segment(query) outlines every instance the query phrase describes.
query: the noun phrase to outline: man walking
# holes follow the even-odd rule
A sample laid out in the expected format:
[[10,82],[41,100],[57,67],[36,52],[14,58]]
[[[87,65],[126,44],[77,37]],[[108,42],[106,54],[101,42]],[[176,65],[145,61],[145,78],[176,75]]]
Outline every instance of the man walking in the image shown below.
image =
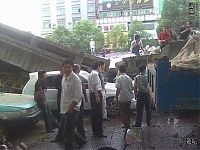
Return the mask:
[[46,72],[44,71],[39,71],[38,74],[38,80],[36,82],[35,86],[34,99],[36,102],[38,106],[41,110],[42,112],[45,125],[47,133],[48,132],[54,132],[53,129],[53,128],[57,127],[57,124],[55,119],[52,115],[50,110],[49,109],[46,98],[45,94],[46,90],[46,78],[47,80]]
[[143,111],[145,105],[146,113],[146,118],[147,126],[148,126],[152,125],[150,124],[151,114],[151,110],[150,106],[151,106],[149,97],[148,88],[148,83],[147,76],[145,72],[146,70],[146,66],[140,66],[139,69],[140,74],[135,77],[134,86],[134,90],[135,96],[137,100],[136,109],[136,121],[135,126],[140,128],[142,123]]
[[84,139],[86,139],[85,132],[85,130],[83,120],[84,104],[84,99],[86,103],[88,101],[87,98],[86,89],[84,83],[84,79],[83,77],[79,75],[80,71],[80,66],[78,64],[74,64],[73,72],[80,78],[82,85],[82,95],[83,93],[80,109],[80,113],[79,111],[78,117],[76,122],[77,130]]
[[88,81],[88,85],[90,94],[91,110],[91,115],[92,127],[93,135],[99,138],[102,138],[107,136],[103,135],[103,124],[102,107],[102,90],[101,81],[99,77],[99,73],[98,73],[100,65],[99,62],[94,62],[92,66],[92,70],[93,69],[89,76]]
[[61,114],[65,116],[64,130],[64,134],[65,150],[71,150],[73,149],[74,141],[74,139],[78,145],[79,143],[79,147],[81,147],[85,143],[84,139],[80,136],[76,136],[75,138],[75,134],[76,134],[74,130],[76,126],[76,122],[80,109],[81,102],[82,98],[82,87],[81,82],[79,78],[73,71],[73,69],[74,63],[72,59],[68,59],[62,64],[64,73],[62,80],[62,84],[61,101]]
[[119,105],[120,109],[120,113],[121,119],[125,128],[126,129],[130,128],[130,109],[131,101],[133,97],[133,88],[132,79],[127,75],[126,74],[126,66],[124,65],[120,65],[119,68],[119,75],[116,79],[116,89],[117,87],[116,95],[115,99],[116,99]]

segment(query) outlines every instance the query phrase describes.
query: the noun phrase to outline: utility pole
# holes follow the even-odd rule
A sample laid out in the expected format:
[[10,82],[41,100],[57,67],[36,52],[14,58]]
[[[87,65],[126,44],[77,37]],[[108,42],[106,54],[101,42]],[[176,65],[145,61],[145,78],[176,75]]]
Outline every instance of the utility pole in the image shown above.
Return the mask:
[[129,5],[130,17],[130,21],[132,25],[132,0],[129,0]]

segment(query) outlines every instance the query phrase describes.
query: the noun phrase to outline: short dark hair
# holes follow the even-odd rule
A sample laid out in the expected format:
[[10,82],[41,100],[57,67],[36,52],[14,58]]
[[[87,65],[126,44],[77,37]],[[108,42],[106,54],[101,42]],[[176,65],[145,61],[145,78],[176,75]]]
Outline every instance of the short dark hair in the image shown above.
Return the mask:
[[101,64],[97,61],[96,61],[92,63],[92,69],[97,70],[100,65]]
[[78,72],[76,71],[81,68],[80,67],[78,64],[74,64],[73,68],[73,72]]
[[142,65],[143,66],[139,66],[139,72],[144,72],[146,70],[146,66]]
[[140,37],[140,35],[135,35],[135,40],[139,39]]
[[100,66],[103,66],[105,63],[106,62],[100,61],[99,62]]
[[126,73],[126,66],[124,64],[120,64],[122,65],[119,65],[119,69],[120,73]]
[[63,66],[67,64],[71,65],[73,67],[74,66],[74,62],[72,58],[68,58],[62,63],[62,67]]
[[47,72],[43,70],[42,70],[38,72],[38,78],[40,78]]

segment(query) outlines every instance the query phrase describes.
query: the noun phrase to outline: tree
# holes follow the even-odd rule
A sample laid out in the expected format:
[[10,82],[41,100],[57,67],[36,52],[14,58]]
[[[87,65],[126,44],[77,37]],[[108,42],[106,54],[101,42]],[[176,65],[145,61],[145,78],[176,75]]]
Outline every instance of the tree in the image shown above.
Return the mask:
[[54,42],[70,47],[71,45],[70,46],[71,40],[71,32],[68,30],[63,26],[58,26],[53,32],[52,34],[47,36],[46,39],[47,39]]
[[126,27],[124,25],[120,24],[117,25],[116,24],[108,34],[106,40],[107,38],[107,43],[110,44],[112,44],[112,47],[115,49],[122,50],[126,50],[128,47],[128,36],[125,32]]
[[[190,21],[194,27],[196,21],[198,21],[199,20],[195,20],[200,18],[198,18],[194,19],[190,19],[189,12],[189,0],[166,0],[164,1],[163,10],[161,14],[161,17],[159,21],[159,25],[157,29],[158,34],[161,30],[164,25],[173,27],[176,31],[179,31],[179,29],[183,21]],[[200,2],[200,0],[196,0],[197,3]],[[199,14],[199,10],[195,13]]]
[[93,38],[96,44],[96,48],[97,50],[101,50],[104,44],[104,34],[98,29],[94,23],[88,20],[82,20],[75,24],[74,29],[73,27],[72,38],[71,47],[75,49],[80,49],[78,50],[84,51],[88,53],[90,53],[89,49],[89,45],[91,38]]
[[134,35],[138,34],[138,36],[139,34],[143,42],[143,45],[154,45],[154,46],[158,45],[158,42],[154,39],[152,34],[151,34],[146,31],[145,32],[145,27],[143,23],[140,21],[134,21],[129,28],[129,36],[131,40],[134,40]]
[[78,50],[83,51],[87,53],[90,53],[89,49],[89,45],[91,38],[93,38],[96,44],[96,49],[100,51],[104,44],[104,34],[98,29],[94,23],[88,20],[82,20],[84,21],[80,21],[77,23],[75,25],[72,32],[71,32],[64,27],[65,26],[59,26],[54,30],[52,34],[46,37],[48,40],[64,45],[72,48]]

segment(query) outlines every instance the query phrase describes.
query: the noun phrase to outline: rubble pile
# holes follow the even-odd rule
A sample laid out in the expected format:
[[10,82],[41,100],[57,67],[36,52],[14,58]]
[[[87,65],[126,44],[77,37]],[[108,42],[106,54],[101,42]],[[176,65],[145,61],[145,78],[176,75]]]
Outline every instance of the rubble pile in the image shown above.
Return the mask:
[[190,69],[196,69],[200,71],[200,35],[199,33],[194,35],[193,35],[182,49],[177,56],[174,59],[173,58],[171,63],[173,68],[177,68]]

